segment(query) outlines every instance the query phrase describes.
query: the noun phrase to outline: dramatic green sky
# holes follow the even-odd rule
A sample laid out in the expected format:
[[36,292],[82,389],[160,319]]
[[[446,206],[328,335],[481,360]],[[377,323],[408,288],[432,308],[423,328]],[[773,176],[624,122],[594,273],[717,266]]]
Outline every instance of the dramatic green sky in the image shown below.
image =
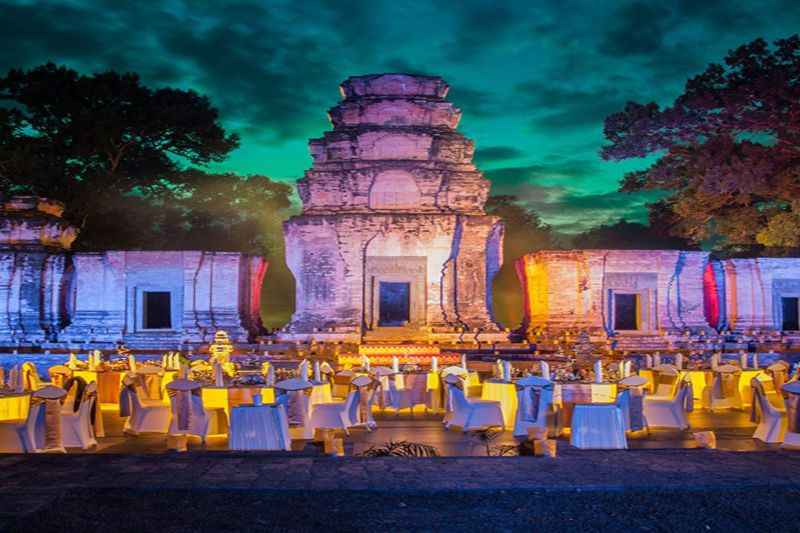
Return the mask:
[[351,75],[396,71],[439,75],[451,83],[450,99],[463,110],[462,130],[476,141],[476,158],[498,192],[516,194],[561,232],[571,233],[615,218],[644,219],[643,198],[614,192],[623,171],[633,166],[604,163],[596,156],[602,141],[603,118],[629,100],[671,102],[689,76],[723,57],[727,50],[759,36],[771,40],[795,33],[800,26],[800,8],[796,0],[757,0],[745,1],[690,0],[651,2],[576,0],[477,1],[405,0],[312,0],[215,2],[19,1],[0,0],[0,71],[54,60],[85,72],[108,69],[139,71],[146,84],[192,88],[210,96],[230,129],[240,133],[243,145],[223,166],[223,170],[265,174],[277,180],[295,181],[311,163],[305,142],[329,127],[325,111],[339,99],[337,83]]

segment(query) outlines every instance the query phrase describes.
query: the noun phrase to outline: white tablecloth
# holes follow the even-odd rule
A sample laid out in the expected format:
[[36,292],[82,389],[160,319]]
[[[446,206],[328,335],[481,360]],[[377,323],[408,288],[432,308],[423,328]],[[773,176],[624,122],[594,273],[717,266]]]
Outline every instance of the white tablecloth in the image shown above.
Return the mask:
[[621,411],[618,406],[611,404],[577,404],[574,408],[572,420],[570,443],[577,448],[588,449],[626,449],[627,445]]
[[236,406],[231,409],[229,437],[229,450],[291,450],[291,443],[289,432],[289,427],[285,410],[282,404],[268,404],[263,406],[245,405]]

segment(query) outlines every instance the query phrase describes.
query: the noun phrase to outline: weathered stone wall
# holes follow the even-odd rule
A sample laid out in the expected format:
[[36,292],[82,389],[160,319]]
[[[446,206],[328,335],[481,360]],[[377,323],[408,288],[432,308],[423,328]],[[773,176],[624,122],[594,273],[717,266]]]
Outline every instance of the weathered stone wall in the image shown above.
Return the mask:
[[[704,311],[703,274],[709,260],[707,253],[658,250],[575,250],[539,252],[518,259],[517,266],[525,297],[525,324],[529,332],[551,332],[585,330],[598,333],[636,335],[680,334],[688,330],[693,332],[710,330]],[[638,294],[641,302],[641,328],[637,331],[615,332],[613,325],[612,297],[614,293]]]
[[417,330],[437,328],[499,331],[489,312],[491,281],[502,263],[502,224],[483,210],[490,184],[472,162],[473,142],[455,130],[461,113],[444,100],[448,87],[440,78],[394,74],[350,78],[341,85],[344,100],[328,112],[334,129],[309,143],[314,163],[297,185],[304,213],[284,223],[288,264],[297,281],[297,308],[284,336],[299,340],[321,330],[355,341],[377,328],[375,286],[381,281],[404,281],[411,284],[410,327]]
[[61,304],[61,291],[69,260],[68,251],[77,234],[75,229],[60,217],[65,207],[60,202],[33,196],[16,196],[5,201],[0,207],[0,341],[8,345],[37,344],[56,339],[60,328],[67,319]]
[[720,318],[720,327],[724,330],[773,332],[782,328],[780,297],[800,297],[800,258],[750,258],[719,261],[720,268],[716,269],[718,290],[723,297],[724,311]]
[[[65,343],[91,343],[113,347],[119,340],[132,347],[175,348],[182,344],[203,344],[209,342],[217,329],[226,329],[234,342],[244,342],[261,330],[259,311],[261,285],[267,265],[262,259],[237,253],[112,251],[101,253],[70,253],[70,246],[77,234],[76,230],[60,217],[65,207],[58,202],[38,197],[13,197],[0,206],[0,346],[55,346]],[[169,292],[171,303],[171,327],[157,330],[145,329],[142,322],[142,296],[145,291]]]
[[[61,335],[61,340],[69,342],[123,342],[132,347],[142,346],[175,347],[181,344],[209,343],[217,329],[227,330],[233,342],[247,342],[248,336],[258,332],[260,321],[253,300],[257,296],[266,266],[262,259],[237,253],[211,252],[169,252],[116,251],[75,255],[73,276],[68,290],[70,322]],[[142,296],[145,291],[169,292],[171,296],[171,327],[165,330],[148,330],[142,323]]]

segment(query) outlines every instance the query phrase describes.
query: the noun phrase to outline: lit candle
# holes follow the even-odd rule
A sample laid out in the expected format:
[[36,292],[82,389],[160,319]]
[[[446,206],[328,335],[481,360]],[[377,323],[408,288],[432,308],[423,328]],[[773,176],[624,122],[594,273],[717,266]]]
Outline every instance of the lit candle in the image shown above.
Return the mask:
[[597,362],[596,360],[594,367],[595,377],[594,379],[595,383],[602,383],[603,381],[603,371],[602,362],[598,360]]

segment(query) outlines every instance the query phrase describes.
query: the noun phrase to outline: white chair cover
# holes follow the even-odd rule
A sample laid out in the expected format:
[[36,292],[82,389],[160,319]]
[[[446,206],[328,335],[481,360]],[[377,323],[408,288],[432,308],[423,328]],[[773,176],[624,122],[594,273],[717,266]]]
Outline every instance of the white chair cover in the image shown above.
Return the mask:
[[753,400],[751,408],[751,421],[759,423],[752,437],[767,443],[776,443],[783,442],[788,423],[787,410],[780,410],[768,400],[763,381],[754,377],[750,383],[753,390]]

